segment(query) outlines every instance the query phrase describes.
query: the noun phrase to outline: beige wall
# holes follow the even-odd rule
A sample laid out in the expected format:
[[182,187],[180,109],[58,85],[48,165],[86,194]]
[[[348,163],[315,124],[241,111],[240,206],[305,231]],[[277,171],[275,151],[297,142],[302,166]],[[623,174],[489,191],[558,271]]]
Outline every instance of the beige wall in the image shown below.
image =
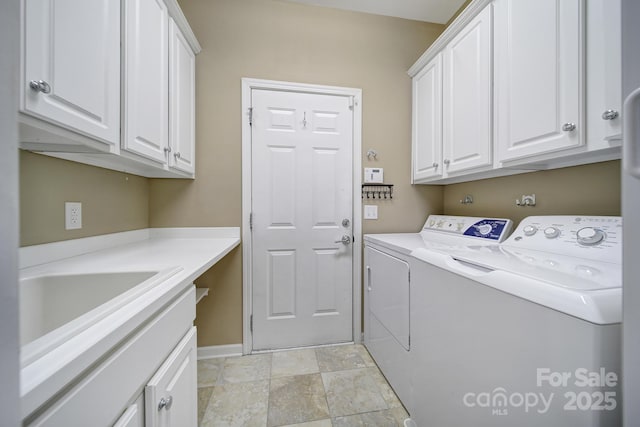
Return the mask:
[[[444,213],[454,215],[510,217],[516,224],[524,217],[534,215],[621,215],[620,185],[620,161],[605,162],[568,168],[536,172],[450,185],[444,188]],[[536,207],[519,207],[515,205],[515,200],[529,194],[536,194]],[[463,205],[458,202],[467,194],[473,195],[473,204]]]
[[[364,232],[417,230],[428,213],[442,211],[442,187],[414,187],[409,184],[411,100],[411,83],[406,71],[439,34],[444,26],[268,0],[182,0],[180,4],[203,49],[197,58],[197,179],[192,182],[173,180],[150,180],[150,226],[240,226],[241,215],[241,77],[363,88],[363,150],[376,149],[379,154],[377,162],[369,162],[363,155],[363,166],[373,165],[385,167],[385,181],[396,184],[394,200],[380,203],[380,220],[366,222]],[[198,308],[199,346],[241,343],[242,298],[241,255],[237,250],[232,258],[219,264],[197,282],[210,287],[213,296],[204,300]]]
[[[20,151],[20,232],[21,246],[25,246],[143,228],[148,227],[149,179],[23,151]],[[82,202],[82,230],[65,230],[64,205],[66,201]]]

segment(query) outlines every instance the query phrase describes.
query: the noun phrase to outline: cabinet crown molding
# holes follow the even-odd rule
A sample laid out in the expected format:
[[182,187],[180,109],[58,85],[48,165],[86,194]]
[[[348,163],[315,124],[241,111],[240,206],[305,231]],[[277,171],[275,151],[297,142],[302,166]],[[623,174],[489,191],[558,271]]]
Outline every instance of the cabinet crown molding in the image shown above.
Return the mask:
[[416,74],[448,44],[460,31],[463,28],[489,4],[494,0],[475,0],[468,5],[461,13],[444,31],[436,40],[421,56],[408,71],[409,76],[413,78]]

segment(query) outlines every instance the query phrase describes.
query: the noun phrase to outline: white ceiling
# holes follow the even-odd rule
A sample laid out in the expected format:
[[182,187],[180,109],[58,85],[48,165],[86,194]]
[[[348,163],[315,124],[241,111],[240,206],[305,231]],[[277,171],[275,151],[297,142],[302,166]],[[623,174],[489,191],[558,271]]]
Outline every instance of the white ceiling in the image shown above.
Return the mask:
[[464,2],[464,0],[288,0],[299,3],[355,11],[422,21],[444,24],[448,21]]

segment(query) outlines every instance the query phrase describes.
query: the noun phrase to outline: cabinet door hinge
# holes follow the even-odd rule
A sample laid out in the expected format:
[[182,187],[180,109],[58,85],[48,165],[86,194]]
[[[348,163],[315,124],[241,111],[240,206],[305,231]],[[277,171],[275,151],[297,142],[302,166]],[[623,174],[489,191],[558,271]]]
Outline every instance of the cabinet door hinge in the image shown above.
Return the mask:
[[253,315],[250,315],[250,332],[253,333]]
[[253,228],[253,215],[251,211],[249,219],[249,225],[251,231]]
[[354,106],[355,100],[353,96],[352,95],[349,99],[349,108],[350,110],[354,110]]
[[249,117],[249,125],[252,126],[253,118],[253,107],[249,107],[248,111]]
[[411,278],[410,269],[408,272],[408,280],[410,284]]

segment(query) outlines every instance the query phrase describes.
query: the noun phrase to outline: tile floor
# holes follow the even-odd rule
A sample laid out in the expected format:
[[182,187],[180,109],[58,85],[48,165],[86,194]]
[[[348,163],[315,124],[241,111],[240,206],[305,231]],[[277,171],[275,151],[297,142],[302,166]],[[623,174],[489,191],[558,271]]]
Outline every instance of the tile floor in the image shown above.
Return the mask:
[[202,360],[198,362],[198,415],[200,427],[244,426],[267,427],[285,426],[316,427],[346,427],[359,426],[402,427],[404,419],[408,416],[402,405],[363,346],[357,344],[286,351],[254,355]]

